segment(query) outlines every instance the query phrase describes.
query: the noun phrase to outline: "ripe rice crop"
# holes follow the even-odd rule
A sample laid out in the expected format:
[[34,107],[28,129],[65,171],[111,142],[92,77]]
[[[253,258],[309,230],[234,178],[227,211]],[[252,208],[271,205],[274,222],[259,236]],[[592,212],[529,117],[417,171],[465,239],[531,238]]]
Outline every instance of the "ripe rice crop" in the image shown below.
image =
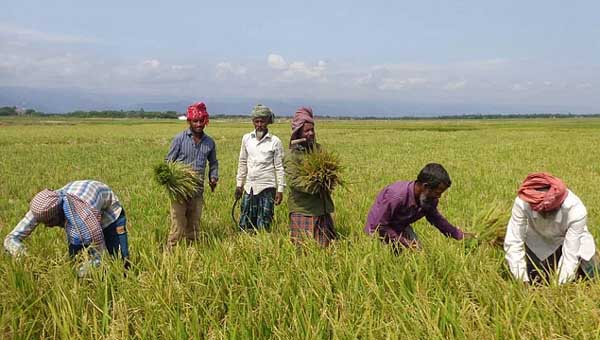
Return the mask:
[[300,185],[308,189],[309,192],[332,192],[336,187],[344,184],[341,176],[342,168],[338,157],[332,153],[320,148],[311,152],[303,153],[302,158],[295,162],[290,162],[289,166],[293,168],[291,171],[298,174],[298,181]]
[[502,247],[507,225],[510,217],[511,205],[495,202],[487,208],[482,205],[481,211],[474,216],[470,226],[470,230],[477,233],[477,237],[479,242]]
[[[439,201],[439,209],[451,223],[482,235],[491,216],[499,216],[493,226],[506,225],[519,183],[531,171],[548,171],[562,178],[587,206],[590,233],[599,238],[600,186],[599,119],[326,121],[317,119],[317,139],[339,158],[347,190],[334,190],[335,222],[340,237],[326,250],[309,244],[300,252],[289,242],[286,198],[276,209],[271,233],[241,234],[230,218],[241,136],[252,129],[251,121],[212,120],[205,132],[216,141],[220,176],[215,192],[205,192],[199,239],[195,244],[177,246],[171,254],[163,251],[169,227],[169,195],[153,182],[154,165],[163,161],[173,137],[187,127],[185,122],[161,120],[84,120],[52,118],[56,124],[44,124],[44,118],[0,118],[0,236],[4,236],[22,219],[34,194],[45,187],[58,188],[71,180],[91,178],[110,184],[126,209],[132,266],[126,278],[121,263],[108,258],[85,279],[77,279],[78,264],[69,260],[63,230],[39,226],[26,241],[29,255],[19,260],[0,254],[0,339],[247,339],[251,338],[304,339],[590,339],[600,338],[600,283],[596,280],[560,286],[529,287],[511,279],[505,267],[502,248],[482,244],[466,252],[464,242],[447,239],[423,219],[413,225],[422,245],[422,252],[403,251],[398,255],[362,231],[369,208],[382,187],[399,180],[414,180],[422,167],[431,161],[443,164],[452,178],[452,185]],[[290,139],[289,123],[272,124],[268,130],[284,140]]]
[[191,166],[180,162],[166,162],[157,164],[154,168],[155,179],[158,184],[164,187],[171,200],[183,202],[190,199],[196,195],[200,187],[203,183],[199,177],[197,172],[193,170]]

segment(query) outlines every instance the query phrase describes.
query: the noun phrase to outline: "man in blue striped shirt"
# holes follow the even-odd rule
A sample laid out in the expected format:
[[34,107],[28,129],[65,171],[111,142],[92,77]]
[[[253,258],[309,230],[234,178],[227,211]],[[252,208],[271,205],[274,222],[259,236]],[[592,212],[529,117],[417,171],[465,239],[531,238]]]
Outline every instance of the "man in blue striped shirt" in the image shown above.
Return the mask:
[[13,256],[19,256],[27,253],[22,241],[32,233],[39,223],[44,223],[47,227],[59,226],[65,229],[69,245],[69,253],[72,257],[84,249],[89,248],[93,263],[97,265],[103,252],[107,251],[114,256],[119,248],[127,268],[129,255],[125,212],[113,191],[106,184],[92,180],[80,180],[72,182],[57,190],[50,190],[46,189],[36,194],[30,203],[30,209],[25,216],[7,236],[4,241],[4,247]]
[[[166,161],[175,161],[189,164],[195,170],[203,183],[207,161],[209,166],[209,186],[213,192],[218,182],[218,163],[216,151],[216,145],[213,139],[204,133],[204,129],[210,119],[204,103],[200,102],[188,106],[187,119],[190,128],[175,136],[166,157]],[[172,248],[184,237],[189,241],[195,241],[199,232],[199,223],[202,211],[204,186],[201,184],[195,197],[185,202],[171,201],[171,217],[172,223],[167,243],[168,248]]]

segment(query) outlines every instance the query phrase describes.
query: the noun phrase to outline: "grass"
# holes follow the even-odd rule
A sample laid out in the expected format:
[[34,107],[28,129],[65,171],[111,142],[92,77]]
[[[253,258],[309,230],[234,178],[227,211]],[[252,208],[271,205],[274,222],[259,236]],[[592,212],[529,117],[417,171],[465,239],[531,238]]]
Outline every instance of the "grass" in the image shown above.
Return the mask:
[[[118,261],[107,261],[83,281],[76,277],[77,264],[69,261],[63,231],[39,226],[26,242],[30,255],[20,260],[0,255],[0,338],[15,339],[43,338],[156,339],[278,338],[283,339],[347,338],[465,339],[591,339],[600,338],[600,286],[597,281],[532,288],[511,280],[504,266],[502,249],[486,244],[474,247],[445,238],[423,219],[414,225],[425,250],[394,255],[388,248],[364,235],[362,229],[370,205],[380,188],[399,179],[413,179],[424,164],[434,161],[445,165],[454,183],[439,203],[441,211],[452,223],[483,234],[489,225],[502,226],[502,214],[508,214],[520,182],[529,172],[546,170],[562,178],[588,207],[590,232],[597,238],[600,192],[597,142],[600,119],[581,119],[497,121],[406,121],[392,122],[316,121],[318,141],[341,158],[348,190],[334,192],[336,227],[342,238],[325,251],[309,244],[300,252],[288,241],[286,202],[277,207],[273,232],[251,236],[239,233],[230,218],[240,139],[252,127],[250,122],[212,121],[206,132],[216,140],[221,177],[215,193],[206,190],[200,240],[192,246],[176,247],[172,255],[163,252],[169,225],[167,193],[151,182],[153,166],[163,160],[173,136],[185,128],[185,122],[130,120],[69,120],[46,124],[43,119],[9,119],[0,126],[0,236],[6,235],[25,213],[32,195],[45,187],[57,188],[74,179],[94,178],[112,186],[127,210],[133,267],[126,278]],[[289,124],[276,124],[270,129],[284,141],[289,138]]]

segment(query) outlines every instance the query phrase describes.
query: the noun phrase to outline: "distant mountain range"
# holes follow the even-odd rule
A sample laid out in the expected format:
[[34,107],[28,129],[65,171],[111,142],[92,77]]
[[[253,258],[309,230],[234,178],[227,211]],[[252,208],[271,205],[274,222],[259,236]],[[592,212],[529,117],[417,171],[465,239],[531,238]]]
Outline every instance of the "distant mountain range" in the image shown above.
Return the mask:
[[[598,113],[561,107],[548,107],[540,106],[532,107],[501,105],[411,103],[396,101],[346,101],[298,99],[242,98],[203,98],[210,112],[214,114],[248,114],[254,105],[261,103],[272,108],[276,115],[283,116],[291,116],[299,106],[311,106],[319,115],[366,117],[430,116],[474,114],[503,114],[568,113]],[[197,98],[177,98],[142,96],[126,94],[109,94],[77,89],[49,89],[18,87],[0,87],[0,106],[16,106],[48,113],[65,113],[79,110],[83,111],[122,110],[138,110],[142,108],[146,111],[174,111],[183,113],[186,109]]]

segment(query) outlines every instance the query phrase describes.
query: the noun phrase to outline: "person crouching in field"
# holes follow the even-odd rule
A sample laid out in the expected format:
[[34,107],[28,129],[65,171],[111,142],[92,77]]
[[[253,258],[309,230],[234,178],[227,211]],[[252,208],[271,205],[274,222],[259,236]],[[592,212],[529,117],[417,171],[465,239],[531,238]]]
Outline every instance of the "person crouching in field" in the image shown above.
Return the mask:
[[413,229],[411,224],[424,217],[446,236],[459,240],[474,237],[472,233],[467,233],[449,223],[437,208],[439,198],[451,186],[451,180],[447,172],[442,165],[435,163],[429,163],[418,174],[416,181],[398,181],[386,187],[379,192],[369,212],[364,229],[366,233],[378,236],[384,243],[391,244],[396,252],[404,248],[421,249],[417,235]]
[[129,258],[128,241],[126,225],[127,221],[125,211],[113,191],[106,184],[92,180],[79,180],[67,184],[59,190],[53,190],[45,189],[34,196],[30,203],[30,209],[25,216],[7,236],[4,241],[4,247],[13,256],[19,256],[27,253],[22,241],[30,235],[40,222],[49,227],[58,226],[64,228],[67,235],[69,256],[73,257],[84,249],[88,249],[91,256],[93,265],[98,265],[103,252],[107,251],[114,256],[119,248],[122,257],[125,262],[125,267],[129,268]]
[[280,139],[269,132],[268,125],[273,123],[273,113],[268,107],[258,104],[252,111],[252,122],[254,126],[254,131],[244,135],[241,144],[236,181],[235,200],[242,198],[241,205],[241,214],[239,226],[242,230],[255,230],[259,229],[270,230],[274,212],[274,206],[281,203],[285,186],[283,160],[283,147]]
[[326,191],[313,192],[306,187],[300,179],[300,175],[291,164],[295,162],[301,162],[304,155],[320,148],[320,146],[316,141],[312,108],[301,107],[296,111],[292,121],[292,133],[289,146],[290,152],[285,157],[284,161],[289,191],[288,202],[291,236],[292,242],[299,244],[306,238],[313,238],[323,247],[327,247],[336,237],[333,220],[331,214],[335,210],[330,192]]
[[[207,161],[209,166],[209,184],[212,192],[218,183],[218,165],[216,145],[213,139],[204,133],[204,129],[209,121],[209,115],[203,102],[197,102],[188,107],[187,114],[188,129],[175,136],[166,157],[166,161],[182,162],[191,166],[198,174],[203,183]],[[172,201],[170,211],[172,223],[167,242],[168,249],[172,248],[184,237],[189,241],[195,241],[199,232],[199,225],[202,211],[204,186],[201,184],[195,197],[184,202]]]
[[526,282],[548,282],[550,272],[558,269],[558,281],[560,285],[577,277],[587,276],[592,277],[599,268],[599,262],[593,237],[587,228],[587,211],[581,200],[565,186],[562,180],[547,173],[530,173],[525,179],[518,190],[518,194],[513,205],[512,214],[507,227],[504,243],[505,257],[511,272],[516,279]]

